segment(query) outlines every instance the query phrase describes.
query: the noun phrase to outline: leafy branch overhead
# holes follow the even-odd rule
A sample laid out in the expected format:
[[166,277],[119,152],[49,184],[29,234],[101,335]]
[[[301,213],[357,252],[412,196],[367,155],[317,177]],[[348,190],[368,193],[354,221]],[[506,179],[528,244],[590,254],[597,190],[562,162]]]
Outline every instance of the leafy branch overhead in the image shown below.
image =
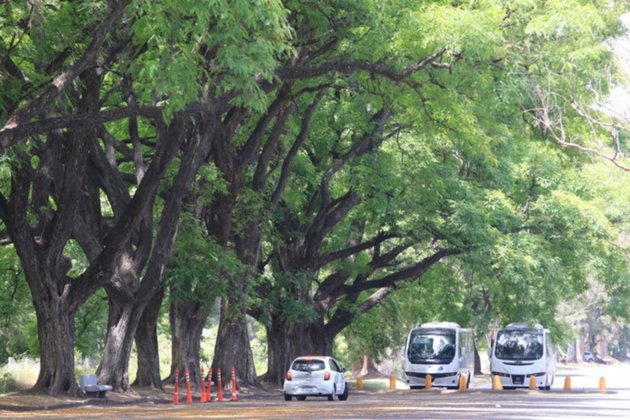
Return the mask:
[[[484,328],[517,313],[552,321],[561,300],[579,296],[595,278],[607,278],[606,289],[623,292],[624,248],[615,242],[627,225],[626,204],[610,204],[586,174],[593,163],[555,145],[596,153],[626,170],[628,120],[603,111],[603,97],[617,78],[601,73],[614,63],[603,42],[622,32],[618,19],[628,2],[507,0],[410,2],[405,0],[327,1],[269,0],[187,0],[149,1],[101,0],[90,2],[2,2],[0,32],[0,243],[18,259],[34,305],[43,363],[36,387],[53,393],[78,393],[73,357],[76,346],[75,327],[89,328],[92,313],[104,315],[99,381],[129,391],[129,359],[136,344],[139,384],[161,388],[156,327],[167,299],[172,347],[170,382],[177,368],[189,367],[194,381],[200,380],[200,341],[214,302],[220,300],[213,369],[236,366],[242,383],[258,384],[246,315],[254,316],[267,331],[268,381],[281,382],[289,359],[299,354],[330,354],[336,339],[350,330],[357,340],[391,345],[391,329],[374,330],[373,315],[380,312],[393,322],[407,308],[420,301],[439,314]],[[452,312],[439,311],[434,294],[452,297]],[[610,312],[622,316],[624,298],[610,301]],[[23,289],[6,283],[16,297]],[[414,316],[426,317],[429,311],[413,310]],[[11,274],[16,260],[6,259]]]

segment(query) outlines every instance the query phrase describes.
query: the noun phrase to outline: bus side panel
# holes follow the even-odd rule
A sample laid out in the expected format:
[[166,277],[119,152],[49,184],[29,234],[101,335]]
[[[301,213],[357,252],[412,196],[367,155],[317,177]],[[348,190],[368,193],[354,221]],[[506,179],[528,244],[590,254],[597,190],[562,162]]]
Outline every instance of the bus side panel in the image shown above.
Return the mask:
[[472,377],[474,373],[474,351],[472,335],[472,331],[470,330],[463,329],[458,331],[459,349],[459,361],[460,359],[459,368],[460,371],[465,370],[470,372]]

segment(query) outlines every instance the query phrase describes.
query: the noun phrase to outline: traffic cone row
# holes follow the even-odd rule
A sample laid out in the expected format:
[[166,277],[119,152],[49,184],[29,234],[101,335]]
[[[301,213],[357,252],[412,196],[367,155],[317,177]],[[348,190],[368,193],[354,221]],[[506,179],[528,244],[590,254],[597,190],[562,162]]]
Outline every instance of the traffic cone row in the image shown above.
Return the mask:
[[[204,368],[201,366],[201,393],[200,402],[212,402],[212,381],[213,369],[210,367],[207,378],[207,387],[206,384],[204,374]],[[238,401],[235,368],[232,366],[231,373],[231,401]],[[223,402],[223,387],[221,369],[217,368],[217,401]],[[185,374],[186,386],[187,390],[186,401],[189,404],[193,403],[190,380],[190,373],[188,368],[185,368]],[[179,404],[179,369],[175,368],[175,375],[174,392],[173,399],[173,404]]]

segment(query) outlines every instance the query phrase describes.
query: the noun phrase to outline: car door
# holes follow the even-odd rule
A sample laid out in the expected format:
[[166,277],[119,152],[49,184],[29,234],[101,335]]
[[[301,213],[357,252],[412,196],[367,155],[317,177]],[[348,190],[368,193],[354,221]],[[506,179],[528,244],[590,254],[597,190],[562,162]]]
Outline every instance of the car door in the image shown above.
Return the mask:
[[338,395],[343,393],[346,385],[344,376],[342,370],[340,366],[335,359],[330,358],[330,366],[336,387],[336,394]]

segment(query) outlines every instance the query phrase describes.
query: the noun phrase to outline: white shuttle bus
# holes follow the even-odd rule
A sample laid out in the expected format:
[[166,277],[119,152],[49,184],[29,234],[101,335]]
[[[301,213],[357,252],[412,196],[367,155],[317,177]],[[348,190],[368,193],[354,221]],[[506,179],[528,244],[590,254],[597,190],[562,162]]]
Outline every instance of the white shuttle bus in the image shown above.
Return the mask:
[[432,378],[432,386],[458,389],[460,377],[465,377],[468,385],[474,372],[474,346],[472,328],[461,328],[457,323],[449,322],[433,322],[423,324],[419,327],[412,329],[408,336],[404,352],[403,369],[411,389],[417,389],[424,388],[426,376],[430,374]]
[[491,374],[499,376],[503,387],[507,389],[522,387],[529,387],[530,377],[535,376],[537,388],[549,390],[554,381],[556,373],[556,354],[550,331],[537,324],[532,326],[525,323],[513,323],[498,331],[492,347],[491,360]]

